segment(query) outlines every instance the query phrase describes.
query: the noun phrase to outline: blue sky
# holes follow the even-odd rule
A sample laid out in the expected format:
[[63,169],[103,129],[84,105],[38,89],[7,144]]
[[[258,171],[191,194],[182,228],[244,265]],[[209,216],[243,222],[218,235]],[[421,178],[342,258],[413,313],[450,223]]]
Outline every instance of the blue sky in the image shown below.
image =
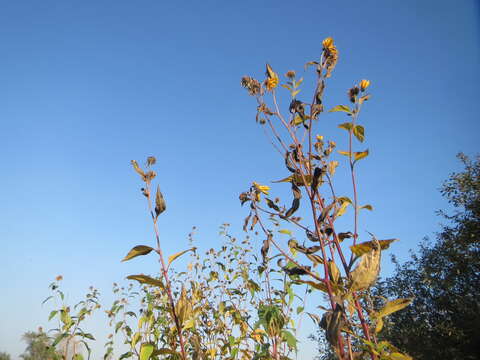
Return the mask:
[[[340,60],[329,83],[325,100],[327,108],[347,101],[346,90],[362,78],[370,79],[373,98],[364,109],[359,122],[366,126],[367,144],[371,154],[359,168],[360,201],[373,204],[376,211],[362,216],[362,229],[372,231],[380,238],[400,237],[392,250],[403,260],[422,238],[438,230],[440,220],[433,212],[446,206],[437,189],[450,172],[461,169],[454,156],[459,150],[471,155],[479,151],[478,85],[480,80],[479,11],[476,1],[356,1],[328,2],[318,1],[204,1],[200,2],[128,1],[3,1],[0,16],[0,147],[4,159],[1,179],[0,236],[3,258],[0,274],[0,349],[16,356],[22,352],[21,334],[40,325],[47,327],[48,307],[39,305],[48,294],[47,286],[57,274],[64,274],[66,291],[74,302],[92,284],[101,289],[108,303],[111,283],[135,272],[156,272],[157,264],[152,258],[126,264],[118,262],[133,245],[154,242],[137,175],[131,169],[128,161],[154,155],[158,158],[158,176],[169,207],[159,223],[166,253],[171,253],[187,247],[186,234],[196,225],[198,246],[203,249],[220,245],[217,226],[228,221],[237,234],[247,210],[239,206],[237,195],[254,180],[264,183],[284,177],[282,162],[255,123],[255,103],[240,86],[240,78],[247,74],[262,78],[266,60],[281,74],[292,68],[303,74],[303,64],[320,56],[322,38],[333,36],[340,52]],[[337,138],[344,134],[335,125],[346,120],[338,114],[325,114],[316,131]],[[350,191],[348,182],[339,179],[339,189]],[[384,272],[392,270],[386,259]],[[307,356],[314,346],[305,346]]]

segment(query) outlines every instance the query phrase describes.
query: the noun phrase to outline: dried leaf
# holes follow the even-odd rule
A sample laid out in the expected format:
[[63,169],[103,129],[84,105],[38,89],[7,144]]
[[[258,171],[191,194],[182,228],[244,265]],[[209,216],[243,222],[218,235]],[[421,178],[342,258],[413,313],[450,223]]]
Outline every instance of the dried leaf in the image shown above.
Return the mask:
[[131,249],[127,255],[122,259],[122,262],[127,261],[138,256],[140,256],[148,254],[154,249],[151,247],[143,245],[138,245]]
[[285,214],[285,217],[289,217],[295,213],[298,209],[300,205],[300,200],[302,196],[301,194],[301,190],[292,182],[292,191],[294,198],[291,205],[290,210],[289,208]]
[[377,239],[373,240],[377,242],[375,248],[364,254],[361,257],[360,263],[357,266],[350,274],[352,282],[351,281],[350,291],[358,291],[363,290],[368,288],[374,284],[380,271],[381,249]]
[[360,152],[355,152],[354,155],[354,161],[357,161],[362,159],[368,156],[369,155],[369,151],[367,148],[367,150]]
[[158,280],[142,274],[138,274],[140,275],[133,275],[127,276],[127,279],[131,280],[135,280],[143,284],[146,284],[155,286],[159,287],[163,289],[164,287],[162,281]]
[[270,243],[272,236],[273,235],[269,234],[266,240],[264,240],[261,250],[262,257],[263,261],[263,263],[265,263],[267,262],[268,254],[270,246]]
[[376,247],[376,245],[377,241],[380,246],[381,250],[384,250],[389,248],[390,244],[396,241],[398,241],[398,239],[385,239],[387,240],[382,240],[370,241],[357,244],[356,245],[350,246],[351,251],[357,256],[361,256],[367,253]]
[[195,251],[196,249],[196,247],[193,247],[186,250],[176,253],[172,255],[168,258],[168,266],[175,260],[186,253],[190,251]]
[[134,169],[142,178],[142,180],[145,176],[145,174],[144,172],[139,166],[136,160],[131,160],[131,164],[133,165]]
[[365,139],[364,131],[364,127],[360,125],[355,125],[357,126],[353,127],[353,133],[356,138],[361,142],[363,142]]
[[157,186],[157,189],[155,201],[156,205],[155,208],[155,212],[157,217],[166,210],[166,203],[160,190],[159,186]]

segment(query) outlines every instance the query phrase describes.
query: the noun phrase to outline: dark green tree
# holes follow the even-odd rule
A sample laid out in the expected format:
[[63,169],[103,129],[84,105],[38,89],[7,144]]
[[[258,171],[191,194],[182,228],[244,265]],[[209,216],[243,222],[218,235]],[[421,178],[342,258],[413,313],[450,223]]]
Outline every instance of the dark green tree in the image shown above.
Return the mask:
[[25,360],[54,360],[61,359],[61,357],[52,345],[52,341],[44,331],[40,329],[38,332],[26,332],[21,338],[28,344],[24,352],[20,357]]
[[11,360],[11,357],[8,353],[4,352],[0,352],[0,360]]
[[376,285],[377,294],[393,298],[415,297],[413,303],[405,309],[391,315],[387,320],[381,336],[400,348],[405,350],[416,359],[478,359],[480,352],[480,165],[480,155],[472,160],[462,153],[458,157],[464,166],[464,171],[453,173],[440,189],[441,193],[453,207],[451,213],[444,211],[437,212],[445,221],[435,241],[424,240],[417,253],[412,253],[410,260],[402,265],[393,257],[396,268],[394,275]]

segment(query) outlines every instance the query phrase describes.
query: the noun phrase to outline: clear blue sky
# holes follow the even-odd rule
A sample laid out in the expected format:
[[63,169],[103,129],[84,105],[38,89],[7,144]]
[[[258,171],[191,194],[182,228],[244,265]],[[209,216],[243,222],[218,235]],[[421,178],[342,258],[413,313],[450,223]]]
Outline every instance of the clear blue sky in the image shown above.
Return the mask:
[[[108,302],[111,284],[134,272],[154,272],[158,265],[152,258],[126,264],[118,262],[132,246],[153,241],[138,176],[130,169],[129,161],[155,154],[159,161],[158,175],[169,206],[160,223],[166,253],[187,247],[186,235],[194,224],[198,227],[197,244],[204,249],[221,244],[216,231],[222,222],[229,222],[238,233],[247,210],[240,208],[237,196],[253,179],[263,183],[283,177],[282,163],[255,122],[255,103],[240,86],[240,76],[247,74],[262,77],[266,60],[281,74],[292,68],[302,72],[304,62],[318,58],[323,37],[333,36],[340,51],[340,60],[328,87],[326,107],[346,102],[346,90],[359,79],[370,78],[373,97],[361,116],[371,154],[359,170],[360,200],[374,205],[376,211],[362,217],[362,228],[375,233],[379,238],[400,237],[392,249],[404,260],[424,235],[431,235],[439,228],[435,210],[446,206],[437,189],[449,173],[460,168],[454,156],[459,150],[471,155],[479,151],[479,9],[476,1],[256,1],[3,1],[0,13],[0,149],[3,156],[0,183],[0,237],[2,260],[0,271],[0,349],[16,356],[24,349],[20,334],[41,325],[45,327],[49,308],[40,306],[52,278],[63,273],[68,297],[74,302],[91,284],[100,288]],[[334,125],[345,119],[338,114],[326,114],[321,123],[335,137],[343,135]],[[388,274],[390,267],[386,258],[383,267]]]

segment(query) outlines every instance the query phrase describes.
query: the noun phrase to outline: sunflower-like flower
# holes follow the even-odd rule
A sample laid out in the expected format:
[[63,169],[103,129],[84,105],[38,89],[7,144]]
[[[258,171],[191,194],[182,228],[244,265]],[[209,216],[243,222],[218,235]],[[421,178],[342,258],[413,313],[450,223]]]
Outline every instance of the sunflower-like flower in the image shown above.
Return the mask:
[[261,185],[256,182],[253,182],[253,187],[255,188],[256,200],[256,201],[260,201],[260,194],[262,193],[266,195],[270,194],[269,193],[270,187],[265,185]]
[[278,74],[274,72],[270,65],[268,64],[266,64],[266,72],[267,78],[265,82],[267,90],[270,91],[271,91],[278,86],[279,80]]
[[322,65],[326,68],[326,76],[327,78],[331,76],[331,73],[335,67],[338,60],[338,51],[334,44],[334,39],[330,37],[325,39],[322,42],[324,54],[324,60]]
[[366,88],[370,85],[370,81],[365,79],[361,80],[361,81],[359,85],[362,92],[366,90]]

